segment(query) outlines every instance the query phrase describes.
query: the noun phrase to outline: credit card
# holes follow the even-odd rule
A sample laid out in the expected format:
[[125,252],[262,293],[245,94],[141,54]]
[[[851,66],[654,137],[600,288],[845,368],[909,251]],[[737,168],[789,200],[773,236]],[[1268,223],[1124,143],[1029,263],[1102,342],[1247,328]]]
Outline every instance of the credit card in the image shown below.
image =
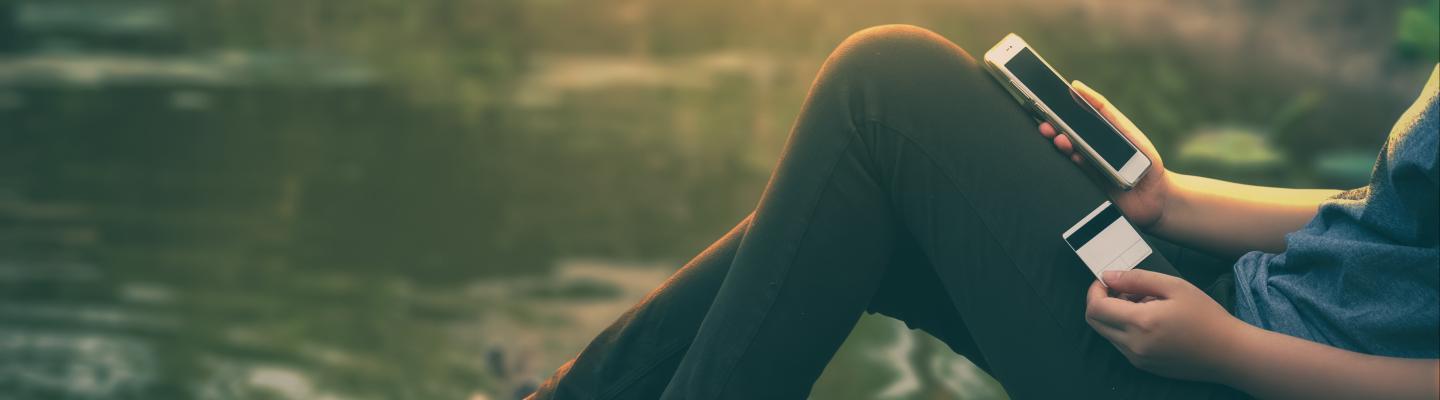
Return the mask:
[[1104,271],[1120,271],[1132,269],[1153,252],[1138,232],[1124,217],[1118,208],[1109,201],[1106,201],[1062,234],[1062,238],[1087,266],[1098,279]]

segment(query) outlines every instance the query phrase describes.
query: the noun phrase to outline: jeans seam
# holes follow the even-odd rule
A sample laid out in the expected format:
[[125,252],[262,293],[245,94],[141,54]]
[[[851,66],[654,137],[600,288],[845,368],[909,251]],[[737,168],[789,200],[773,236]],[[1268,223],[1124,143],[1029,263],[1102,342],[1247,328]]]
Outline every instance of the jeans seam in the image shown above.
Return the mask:
[[679,352],[678,350],[686,348],[688,343],[681,341],[677,341],[661,352],[662,356],[656,358],[642,368],[638,369],[633,373],[619,380],[617,384],[597,397],[598,400],[614,399],[620,393],[629,388],[643,376],[653,370],[666,360],[672,357]]
[[[808,235],[819,201],[828,190],[829,185],[833,179],[835,170],[839,164],[845,151],[849,150],[854,143],[858,130],[852,125],[849,130],[845,143],[840,148],[835,158],[824,174],[824,179],[820,180],[821,187],[820,191],[812,200],[809,205],[803,230],[797,239],[785,268],[777,279],[775,298],[770,299],[756,324],[746,335],[744,346],[738,354],[743,356],[754,342],[754,336],[768,318],[778,297],[780,288],[784,286],[787,280],[795,259],[799,255],[798,244]],[[721,386],[709,399],[716,399],[721,397],[729,386],[729,382],[734,378],[735,364],[738,364],[739,358],[722,372],[726,375],[720,380]]]
[[[904,132],[891,126],[880,120],[874,118],[865,120],[866,124],[876,126],[891,132],[913,145],[931,164],[935,165],[937,170],[953,185],[960,187],[956,178],[950,174],[936,158],[927,151],[924,146]],[[990,240],[996,242],[997,246],[1005,256],[1012,268],[1024,278],[1025,285],[1037,296],[1041,293],[1019,268],[1014,258],[1006,247],[1000,245],[992,236]],[[962,191],[956,191],[974,215],[982,215],[973,204],[968,195]],[[1045,310],[1050,316],[1052,322],[1061,328],[1064,328],[1051,306],[1046,303]],[[993,232],[985,218],[977,218],[986,231]]]

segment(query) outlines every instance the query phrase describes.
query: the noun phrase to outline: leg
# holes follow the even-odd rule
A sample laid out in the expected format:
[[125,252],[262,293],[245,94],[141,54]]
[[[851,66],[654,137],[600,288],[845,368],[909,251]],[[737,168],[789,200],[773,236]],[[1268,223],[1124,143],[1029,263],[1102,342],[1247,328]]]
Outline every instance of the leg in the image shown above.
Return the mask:
[[719,240],[703,251],[595,338],[577,357],[559,368],[530,398],[536,400],[559,399],[601,399],[656,398],[668,383],[675,368],[691,341],[723,280],[740,242],[753,218],[747,217]]
[[[1098,397],[1206,397],[1225,388],[1165,379],[1137,370],[1083,322],[1085,290],[1093,278],[1058,235],[1105,198],[1077,168],[1059,156],[1034,132],[1035,124],[963,50],[936,35],[917,28],[891,26],[864,31],[847,40],[826,62],[797,121],[787,147],[721,287],[662,397],[681,399],[752,398],[802,398],[879,288],[889,256],[910,237],[925,256],[992,373],[1015,398]],[[1158,254],[1145,261],[1146,268],[1176,274],[1173,268]]]
[[[689,262],[666,282],[603,331],[574,359],[561,366],[535,393],[533,399],[640,399],[657,398],[670,380],[681,356],[689,346],[731,263],[750,221],[748,217]],[[901,240],[867,311],[897,318],[911,328],[922,330],[943,341],[956,353],[963,355],[988,372],[988,367],[959,315],[949,303],[950,299],[930,263],[912,240]],[[1156,239],[1151,239],[1156,249],[1172,260],[1188,280],[1191,271],[1206,272],[1225,261],[1209,259],[1197,252]],[[1191,281],[1204,288],[1210,281],[1201,279]]]
[[[577,357],[559,368],[536,392],[532,399],[657,399],[671,378],[682,356],[688,348],[730,267],[736,251],[752,219],[748,217],[728,233],[688,263],[679,271],[595,338]],[[928,263],[913,245],[896,253],[883,279],[871,310],[905,321],[911,328],[924,330],[946,342],[953,350],[981,363],[978,353]]]

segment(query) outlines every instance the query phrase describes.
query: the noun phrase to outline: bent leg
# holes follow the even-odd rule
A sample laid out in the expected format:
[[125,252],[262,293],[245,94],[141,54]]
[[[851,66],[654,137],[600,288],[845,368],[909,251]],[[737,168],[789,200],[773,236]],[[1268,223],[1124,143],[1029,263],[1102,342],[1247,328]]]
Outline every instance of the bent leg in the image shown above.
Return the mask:
[[740,241],[753,218],[747,217],[720,239],[698,255],[603,331],[575,358],[559,368],[530,398],[538,400],[563,399],[608,399],[657,398],[668,383],[675,368],[691,341],[726,274]]
[[[925,255],[991,372],[1014,398],[1099,397],[1201,397],[1227,392],[1221,387],[1161,378],[1136,369],[1083,321],[1085,290],[1094,278],[1059,238],[1059,234],[1105,199],[1102,192],[1034,132],[1035,124],[964,50],[930,32],[911,27],[890,26],[867,30],[849,38],[827,61],[808,96],[785,151],[723,283],[665,393],[664,398],[802,398],[878,290],[887,258],[908,239]],[[1145,268],[1176,274],[1158,253],[1142,264]]]
[[[670,380],[682,356],[689,347],[733,261],[736,251],[751,222],[752,215],[744,220],[688,263],[599,334],[578,356],[562,366],[540,386],[531,399],[657,399]],[[981,363],[978,353],[928,263],[910,241],[892,257],[870,310],[899,319],[914,329],[921,329],[943,340],[955,351]],[[883,267],[863,266],[867,269]]]

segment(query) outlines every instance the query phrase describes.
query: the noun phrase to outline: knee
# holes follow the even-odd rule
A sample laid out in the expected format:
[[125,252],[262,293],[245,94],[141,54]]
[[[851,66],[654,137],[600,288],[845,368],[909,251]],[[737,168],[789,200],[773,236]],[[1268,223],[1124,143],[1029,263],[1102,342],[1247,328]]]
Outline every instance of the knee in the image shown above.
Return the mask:
[[949,41],[933,31],[918,26],[905,24],[890,24],[870,27],[853,33],[842,42],[840,49],[854,49],[871,51],[920,50],[931,48],[942,48],[950,45]]
[[847,87],[857,84],[869,95],[878,95],[925,92],[924,88],[946,83],[968,83],[979,69],[972,57],[960,47],[932,31],[911,25],[884,25],[861,30],[846,38],[828,58],[821,72],[821,81],[845,82]]
[[912,25],[893,24],[872,27],[861,30],[851,35],[842,42],[831,55],[826,63],[850,69],[859,69],[871,73],[879,73],[890,72],[886,69],[904,69],[904,72],[914,73],[920,67],[931,65],[973,64],[973,58],[964,50],[939,34],[924,28]]

